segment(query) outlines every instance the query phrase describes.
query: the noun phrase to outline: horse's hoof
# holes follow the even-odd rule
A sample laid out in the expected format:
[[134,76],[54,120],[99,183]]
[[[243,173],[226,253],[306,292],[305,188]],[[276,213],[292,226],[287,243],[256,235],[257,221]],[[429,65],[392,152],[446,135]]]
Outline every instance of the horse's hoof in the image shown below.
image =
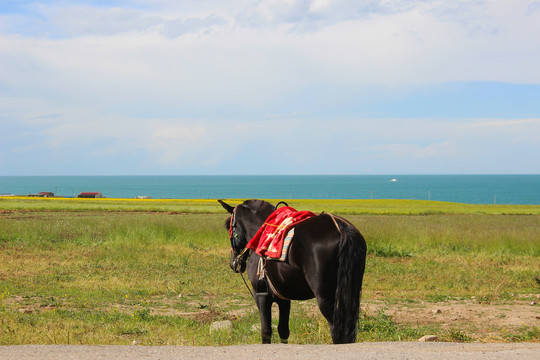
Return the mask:
[[271,344],[271,336],[263,336],[262,339],[262,343],[265,344]]

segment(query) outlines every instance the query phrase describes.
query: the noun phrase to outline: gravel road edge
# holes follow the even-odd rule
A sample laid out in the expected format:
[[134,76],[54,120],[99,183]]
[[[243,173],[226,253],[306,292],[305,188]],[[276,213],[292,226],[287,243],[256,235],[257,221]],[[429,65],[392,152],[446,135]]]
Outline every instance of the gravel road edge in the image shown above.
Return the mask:
[[311,360],[318,359],[363,359],[392,360],[403,359],[430,360],[435,359],[439,360],[450,359],[481,360],[485,359],[496,360],[500,359],[511,360],[535,360],[540,359],[540,343],[491,343],[487,344],[439,343],[390,342],[380,342],[376,343],[359,343],[343,345],[245,345],[218,347],[160,346],[140,346],[38,345],[0,346],[0,359],[5,360],[25,359],[56,360],[88,360],[92,359],[109,360],[121,359],[138,360],[157,359],[162,360],[183,359],[216,359],[220,360],[231,359],[281,359]]

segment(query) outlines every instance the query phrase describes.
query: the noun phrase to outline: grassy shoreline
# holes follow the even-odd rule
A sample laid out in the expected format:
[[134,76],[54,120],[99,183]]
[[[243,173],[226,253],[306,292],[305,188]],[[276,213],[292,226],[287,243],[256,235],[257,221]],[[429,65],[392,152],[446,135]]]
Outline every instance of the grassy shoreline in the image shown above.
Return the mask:
[[[23,344],[116,344],[225,345],[260,342],[259,332],[250,330],[258,321],[258,313],[241,280],[228,267],[229,243],[223,224],[228,216],[215,200],[158,200],[1,198],[0,203],[0,345]],[[364,313],[359,325],[359,341],[381,341],[414,340],[427,333],[434,333],[443,341],[540,341],[540,328],[535,324],[500,328],[475,330],[456,321],[449,324],[398,322],[384,311],[400,308],[430,306],[452,302],[488,305],[523,306],[537,300],[538,286],[534,280],[540,269],[540,206],[470,205],[421,201],[384,200],[290,200],[289,204],[299,209],[333,212],[344,215],[360,229],[369,244],[363,300],[364,308],[377,307],[377,311]],[[310,344],[330,342],[327,326],[313,301],[293,303],[290,343]],[[209,327],[213,320],[233,320],[233,333],[210,334]],[[232,199],[231,204],[242,202]]]
[[[383,200],[345,199],[287,199],[288,204],[300,210],[305,209],[315,212],[330,212],[345,215],[377,214],[382,215],[421,215],[444,214],[495,214],[522,215],[540,215],[540,205],[502,205],[469,204],[421,200]],[[95,199],[73,198],[42,198],[20,197],[5,197],[0,199],[0,210],[41,211],[131,211],[199,213],[222,213],[223,209],[216,199],[115,199],[109,198]],[[239,204],[246,199],[223,199],[232,204]],[[276,203],[282,199],[264,199],[272,203]]]

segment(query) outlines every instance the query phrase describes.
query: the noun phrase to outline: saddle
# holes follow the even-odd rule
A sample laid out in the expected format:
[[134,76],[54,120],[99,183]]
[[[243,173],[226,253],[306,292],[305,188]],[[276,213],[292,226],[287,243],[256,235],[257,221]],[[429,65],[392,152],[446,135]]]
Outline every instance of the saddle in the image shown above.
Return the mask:
[[248,243],[246,247],[254,251],[259,255],[267,259],[286,261],[288,250],[294,236],[294,227],[303,221],[317,215],[308,211],[298,211],[291,207],[287,206],[276,209],[267,219],[252,239]]

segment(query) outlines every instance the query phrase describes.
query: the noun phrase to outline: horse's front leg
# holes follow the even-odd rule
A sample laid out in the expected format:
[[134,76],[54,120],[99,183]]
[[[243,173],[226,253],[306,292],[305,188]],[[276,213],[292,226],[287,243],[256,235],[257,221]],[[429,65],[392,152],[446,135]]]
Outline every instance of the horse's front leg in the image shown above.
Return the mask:
[[278,300],[279,312],[279,317],[278,332],[282,343],[287,344],[290,333],[289,326],[289,320],[291,304],[291,300]]
[[257,305],[259,310],[261,322],[261,336],[263,344],[270,344],[272,335],[271,318],[272,301],[269,295],[263,296],[255,295]]

